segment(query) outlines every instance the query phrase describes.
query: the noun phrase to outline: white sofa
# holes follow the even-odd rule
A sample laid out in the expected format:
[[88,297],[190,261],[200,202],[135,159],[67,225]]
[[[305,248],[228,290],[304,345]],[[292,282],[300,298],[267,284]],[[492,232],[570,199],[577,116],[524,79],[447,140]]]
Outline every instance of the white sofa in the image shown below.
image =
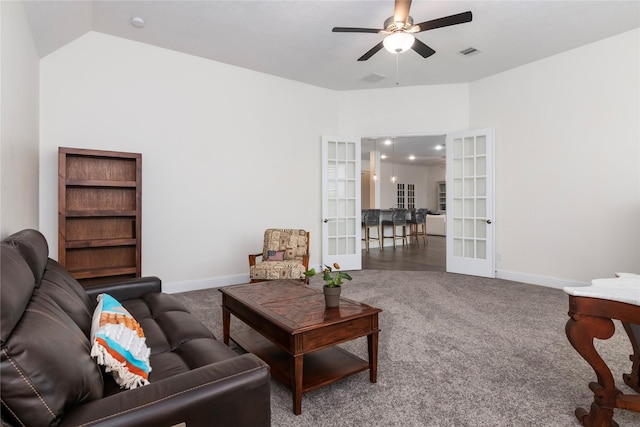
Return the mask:
[[426,220],[426,229],[428,235],[435,235],[446,236],[446,215],[427,215]]

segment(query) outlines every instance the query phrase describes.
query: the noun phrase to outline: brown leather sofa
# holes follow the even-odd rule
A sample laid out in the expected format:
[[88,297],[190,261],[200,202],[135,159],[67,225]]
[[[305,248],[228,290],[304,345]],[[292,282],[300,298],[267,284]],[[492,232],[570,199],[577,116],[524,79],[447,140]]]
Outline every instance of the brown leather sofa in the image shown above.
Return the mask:
[[[48,247],[44,236],[36,230],[22,230],[1,242],[1,282],[0,286],[1,332],[0,372],[3,426],[209,426],[270,426],[270,376],[268,366],[252,354],[237,355],[222,343],[173,296],[162,293],[160,279],[153,277],[133,279],[117,284],[85,289],[59,264],[48,257]],[[89,332],[97,294],[106,292],[119,300],[141,325],[151,350],[149,384],[129,390],[121,390],[109,373],[105,373],[90,356]]]

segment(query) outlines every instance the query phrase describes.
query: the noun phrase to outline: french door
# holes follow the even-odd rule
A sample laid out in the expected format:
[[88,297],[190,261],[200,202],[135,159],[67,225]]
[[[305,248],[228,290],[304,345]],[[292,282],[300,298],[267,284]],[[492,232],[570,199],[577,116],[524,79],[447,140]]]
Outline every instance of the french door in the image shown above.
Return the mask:
[[447,135],[446,150],[446,268],[448,272],[495,278],[494,238],[494,129],[482,129]]
[[361,171],[361,147],[359,138],[350,138],[322,136],[322,263],[332,266],[336,261],[343,270],[360,270],[362,266],[361,253]]

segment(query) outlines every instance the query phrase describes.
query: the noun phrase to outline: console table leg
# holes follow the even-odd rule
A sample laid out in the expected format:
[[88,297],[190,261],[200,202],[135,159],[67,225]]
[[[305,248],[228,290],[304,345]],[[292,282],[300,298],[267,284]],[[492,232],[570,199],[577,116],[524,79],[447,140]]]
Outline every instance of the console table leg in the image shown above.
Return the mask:
[[302,395],[303,373],[303,365],[304,355],[298,355],[293,357],[293,370],[294,370],[292,378],[293,411],[295,415],[301,415]]
[[590,427],[614,427],[618,425],[612,419],[616,401],[616,396],[622,393],[616,387],[611,371],[595,349],[593,342],[594,338],[606,340],[611,337],[615,331],[615,327],[611,319],[570,313],[571,317],[566,324],[565,330],[569,341],[576,350],[589,364],[597,375],[597,383],[591,383],[589,386],[594,393],[594,399],[589,412],[581,408],[576,409],[575,414],[583,426]]
[[629,338],[632,345],[633,354],[629,356],[632,363],[632,370],[630,374],[623,374],[623,379],[626,384],[640,394],[640,325],[627,323],[628,322],[622,322],[624,328]]

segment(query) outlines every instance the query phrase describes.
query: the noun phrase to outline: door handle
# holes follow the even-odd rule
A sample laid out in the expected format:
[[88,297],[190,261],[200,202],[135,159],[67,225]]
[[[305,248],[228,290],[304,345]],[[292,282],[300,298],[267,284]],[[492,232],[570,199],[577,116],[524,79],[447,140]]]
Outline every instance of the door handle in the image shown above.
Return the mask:
[[328,223],[330,221],[328,219],[324,219],[323,221],[324,223]]
[[489,219],[487,219],[486,222],[488,224],[492,224],[492,221]]

